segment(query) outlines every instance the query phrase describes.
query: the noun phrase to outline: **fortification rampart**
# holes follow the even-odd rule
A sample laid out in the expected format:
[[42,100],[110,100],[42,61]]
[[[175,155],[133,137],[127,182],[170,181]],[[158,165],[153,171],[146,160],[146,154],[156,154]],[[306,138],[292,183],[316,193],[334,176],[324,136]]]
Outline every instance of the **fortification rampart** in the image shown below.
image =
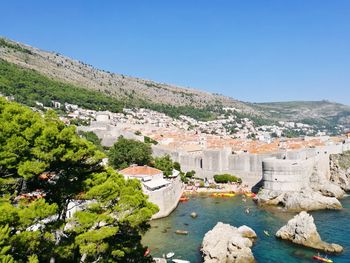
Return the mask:
[[168,216],[177,206],[184,189],[184,185],[183,185],[179,176],[174,179],[172,179],[173,183],[166,187],[158,190],[146,192],[146,193],[149,197],[149,201],[155,204],[159,207],[159,212],[152,217],[152,219],[156,219]]
[[306,160],[288,160],[272,158],[269,158],[264,160],[262,164],[264,189],[282,191],[289,191],[292,189],[296,191],[300,190],[307,185],[307,178],[312,174],[314,165],[314,160],[310,159]]
[[[350,150],[350,143],[344,144],[336,144],[319,147],[296,150],[282,150],[277,152],[265,154],[251,154],[247,153],[233,154],[229,149],[207,150],[201,150],[190,152],[166,148],[157,145],[153,147],[153,152],[155,156],[161,156],[168,154],[176,161],[180,163],[183,171],[185,172],[193,170],[196,172],[196,177],[212,179],[215,174],[228,173],[241,177],[244,183],[252,187],[261,181],[263,177],[263,161],[272,158],[283,160],[294,160],[308,166],[313,166],[313,171],[323,175],[325,178],[329,178],[330,174],[329,163],[329,154],[334,154],[341,153],[346,150]],[[308,175],[312,174],[309,169]],[[290,172],[293,173],[293,168]]]

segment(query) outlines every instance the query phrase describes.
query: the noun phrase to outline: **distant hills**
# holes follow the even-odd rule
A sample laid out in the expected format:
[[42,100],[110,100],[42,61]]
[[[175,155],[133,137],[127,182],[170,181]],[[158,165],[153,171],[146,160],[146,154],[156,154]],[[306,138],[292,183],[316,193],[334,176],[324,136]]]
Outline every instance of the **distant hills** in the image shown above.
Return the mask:
[[[65,90],[74,89],[76,102],[92,103],[94,97],[101,99],[101,109],[110,109],[106,105],[113,101],[115,107],[144,107],[153,109],[176,117],[181,114],[204,120],[210,120],[223,113],[222,108],[227,107],[235,108],[240,117],[248,117],[257,118],[268,121],[295,121],[319,126],[350,125],[350,106],[340,104],[327,101],[314,101],[310,102],[302,101],[290,102],[256,103],[243,102],[226,96],[157,82],[123,75],[97,69],[90,65],[64,56],[54,52],[50,52],[12,41],[4,38],[0,38],[0,68],[3,72],[18,71],[18,78],[24,72],[28,72],[40,82],[40,89],[48,99],[52,98],[52,93],[59,93],[59,91],[45,90],[47,86],[45,81],[52,81],[57,84],[56,89]],[[16,92],[14,85],[20,78],[9,81],[0,76],[0,84],[3,92],[10,89],[8,87],[12,85],[12,92]],[[75,94],[87,90],[88,98],[77,99],[79,95]],[[26,79],[30,85],[38,85],[36,81]]]

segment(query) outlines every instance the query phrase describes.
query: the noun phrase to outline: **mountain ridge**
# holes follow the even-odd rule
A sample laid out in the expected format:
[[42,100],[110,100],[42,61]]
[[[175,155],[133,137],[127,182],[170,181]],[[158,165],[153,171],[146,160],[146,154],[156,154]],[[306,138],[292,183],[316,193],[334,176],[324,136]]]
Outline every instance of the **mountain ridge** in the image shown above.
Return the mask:
[[214,112],[222,112],[222,107],[230,107],[245,114],[276,121],[297,121],[309,123],[317,123],[331,126],[337,124],[346,125],[350,125],[350,106],[345,105],[324,100],[320,101],[303,101],[269,102],[257,103],[240,101],[231,97],[191,88],[187,88],[125,75],[97,69],[91,65],[85,63],[62,55],[58,53],[46,51],[4,38],[0,38],[0,58],[6,61],[21,67],[34,70],[53,79],[76,85],[82,88],[100,92],[120,100],[128,102],[135,101],[140,101],[169,106],[182,107],[204,108]]

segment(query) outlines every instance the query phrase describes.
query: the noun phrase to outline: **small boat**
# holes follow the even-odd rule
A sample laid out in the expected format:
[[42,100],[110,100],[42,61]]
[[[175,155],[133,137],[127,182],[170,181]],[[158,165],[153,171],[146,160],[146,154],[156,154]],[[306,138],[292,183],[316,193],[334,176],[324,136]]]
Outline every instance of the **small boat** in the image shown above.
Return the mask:
[[245,194],[244,192],[245,196],[253,198],[257,195],[256,194],[251,192],[245,192]]
[[235,195],[235,193],[214,193],[210,195],[213,197],[234,197]]
[[189,263],[191,262],[187,260],[177,259],[173,259],[172,262],[177,263]]
[[189,200],[189,198],[184,196],[182,197],[180,197],[179,201],[181,202],[185,202]]
[[148,248],[147,248],[144,254],[144,257],[147,257],[150,253],[150,249]]
[[248,207],[245,211],[245,213],[249,214],[250,212],[249,208]]
[[235,193],[225,193],[224,192],[223,197],[234,197],[235,195]]
[[188,233],[188,231],[184,230],[176,230],[175,233],[181,235],[187,235]]
[[321,261],[322,262],[333,263],[333,260],[319,256],[320,255],[314,255],[313,258],[315,260]]
[[266,230],[263,231],[266,236],[270,236],[269,232]]
[[172,258],[175,254],[174,252],[170,252],[166,254],[166,258],[168,259]]

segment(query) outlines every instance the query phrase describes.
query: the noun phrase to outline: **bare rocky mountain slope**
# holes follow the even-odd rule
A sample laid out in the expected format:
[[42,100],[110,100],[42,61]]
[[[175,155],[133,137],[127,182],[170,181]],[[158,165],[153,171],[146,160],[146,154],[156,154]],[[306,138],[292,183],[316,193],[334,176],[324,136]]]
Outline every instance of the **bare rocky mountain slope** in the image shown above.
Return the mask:
[[254,110],[244,103],[222,95],[214,94],[193,89],[183,88],[175,86],[123,75],[99,70],[82,62],[68,58],[57,53],[44,51],[33,47],[2,38],[0,42],[0,58],[4,60],[26,68],[32,69],[52,78],[73,84],[81,87],[106,93],[120,99],[126,98],[141,99],[156,103],[178,106],[184,106],[203,107],[213,105],[218,105],[231,106],[249,112],[254,112]]
[[163,83],[159,83],[152,81],[99,70],[82,62],[66,57],[54,52],[50,52],[12,41],[4,38],[0,38],[0,58],[6,61],[28,69],[32,69],[51,78],[78,86],[86,89],[98,91],[121,100],[127,99],[129,101],[145,101],[161,105],[184,106],[199,108],[208,108],[215,111],[215,108],[222,108],[223,106],[232,107],[242,110],[246,114],[253,115],[270,120],[283,121],[297,121],[318,126],[326,126],[331,127],[334,125],[341,124],[350,127],[350,107],[342,104],[327,101],[301,102],[250,103],[242,102],[229,97],[193,89],[179,87]]

